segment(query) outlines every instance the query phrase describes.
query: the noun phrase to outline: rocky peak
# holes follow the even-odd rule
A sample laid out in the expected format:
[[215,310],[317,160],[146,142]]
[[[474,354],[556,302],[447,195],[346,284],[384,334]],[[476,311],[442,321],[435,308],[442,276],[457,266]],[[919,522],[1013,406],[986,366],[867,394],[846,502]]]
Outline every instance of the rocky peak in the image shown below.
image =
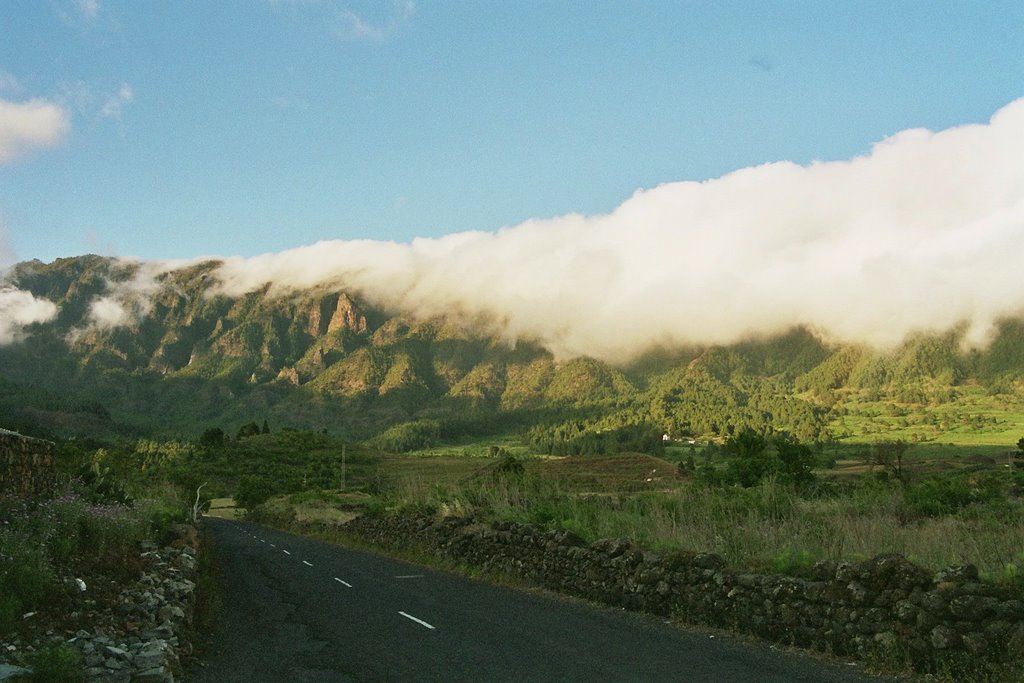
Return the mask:
[[340,293],[338,297],[336,307],[328,326],[327,333],[332,332],[338,329],[348,329],[359,334],[367,330],[367,322],[366,317],[357,307],[351,298],[346,293]]

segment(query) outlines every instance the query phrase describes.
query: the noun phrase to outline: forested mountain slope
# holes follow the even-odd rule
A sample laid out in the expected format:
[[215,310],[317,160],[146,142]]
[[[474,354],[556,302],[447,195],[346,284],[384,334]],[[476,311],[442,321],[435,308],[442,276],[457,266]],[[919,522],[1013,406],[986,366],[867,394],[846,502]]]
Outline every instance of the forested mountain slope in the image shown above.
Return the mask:
[[212,424],[230,428],[254,419],[367,437],[394,425],[412,421],[432,421],[429,431],[454,423],[486,429],[572,422],[577,429],[595,431],[642,424],[673,436],[722,436],[744,427],[785,429],[807,440],[827,437],[829,420],[850,396],[910,404],[939,404],[954,401],[961,387],[981,387],[990,394],[1013,394],[1024,375],[1024,320],[1003,320],[993,340],[982,350],[965,346],[962,329],[918,334],[892,350],[830,343],[799,326],[771,338],[753,339],[727,346],[655,349],[618,367],[589,357],[559,359],[531,340],[506,340],[487,328],[458,319],[399,315],[367,305],[357,293],[326,289],[281,293],[266,288],[236,298],[217,292],[214,261],[162,272],[144,289],[137,284],[137,264],[93,255],[53,261],[20,263],[7,274],[5,284],[57,304],[57,314],[50,321],[27,326],[20,339],[0,347],[0,403],[6,426],[34,431],[166,433],[199,432]]

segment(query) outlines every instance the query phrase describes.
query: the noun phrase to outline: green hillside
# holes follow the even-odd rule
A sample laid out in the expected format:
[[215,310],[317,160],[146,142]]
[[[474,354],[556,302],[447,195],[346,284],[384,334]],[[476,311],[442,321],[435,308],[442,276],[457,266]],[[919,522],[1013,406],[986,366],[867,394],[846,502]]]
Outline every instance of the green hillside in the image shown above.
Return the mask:
[[[1024,381],[1024,320],[1003,320],[986,349],[967,348],[962,329],[916,334],[894,349],[828,343],[803,327],[726,346],[655,349],[621,367],[587,357],[557,360],[541,347],[522,339],[512,346],[483,327],[459,319],[402,317],[366,305],[355,292],[316,290],[275,294],[267,288],[232,298],[216,290],[213,261],[163,274],[146,290],[132,284],[140,266],[108,258],[85,256],[47,263],[21,263],[9,272],[6,282],[59,305],[55,321],[30,327],[26,340],[0,347],[0,403],[6,424],[32,432],[160,435],[197,434],[214,425],[232,431],[253,419],[365,439],[401,423],[440,420],[446,434],[469,424],[484,432],[546,424],[553,434],[641,427],[674,438],[722,439],[743,429],[789,431],[802,440],[854,439],[888,435],[920,441],[1006,439],[1019,430]],[[95,325],[90,306],[100,297],[112,297],[126,312],[123,325]]]

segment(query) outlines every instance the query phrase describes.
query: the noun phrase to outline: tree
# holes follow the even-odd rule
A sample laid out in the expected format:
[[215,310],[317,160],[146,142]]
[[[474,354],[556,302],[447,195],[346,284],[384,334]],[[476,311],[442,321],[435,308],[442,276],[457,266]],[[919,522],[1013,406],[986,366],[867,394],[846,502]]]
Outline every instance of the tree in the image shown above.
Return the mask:
[[211,428],[204,431],[200,437],[199,442],[199,446],[206,451],[210,451],[222,448],[225,440],[225,432],[220,428]]
[[904,455],[911,445],[901,440],[894,441],[883,441],[874,443],[871,448],[871,458],[872,464],[882,466],[889,475],[901,483],[905,487],[909,485],[909,476],[903,465]]
[[271,432],[270,431],[267,419],[264,419],[261,432],[263,434],[268,434]]
[[240,480],[234,497],[237,504],[246,509],[251,509],[264,502],[271,496],[274,495],[274,488],[270,481],[263,477],[250,475],[244,475]]
[[780,433],[774,437],[773,441],[776,453],[781,464],[781,472],[783,479],[798,486],[805,486],[814,480],[813,472],[814,458],[811,448],[807,445],[800,442],[790,435],[785,433]]
[[239,429],[235,439],[239,440],[248,437],[260,434],[260,428],[258,424],[254,422],[243,424]]
[[726,469],[726,479],[744,487],[751,487],[756,485],[768,474],[776,469],[772,460],[771,454],[767,452],[768,441],[764,436],[749,429],[745,429],[727,440],[724,448],[728,458]]

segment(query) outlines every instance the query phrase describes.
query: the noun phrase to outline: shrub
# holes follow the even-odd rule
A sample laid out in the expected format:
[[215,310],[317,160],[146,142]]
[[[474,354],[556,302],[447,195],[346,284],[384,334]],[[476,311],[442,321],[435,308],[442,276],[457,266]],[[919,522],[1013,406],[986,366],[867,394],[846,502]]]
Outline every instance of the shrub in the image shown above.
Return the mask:
[[4,542],[4,550],[0,555],[0,595],[12,596],[13,600],[7,603],[6,609],[15,611],[30,610],[56,599],[61,595],[62,589],[53,566],[46,554],[46,546],[33,539],[23,538],[19,539],[9,536],[6,538],[0,537]]
[[263,503],[272,496],[275,492],[273,485],[270,481],[262,477],[249,475],[241,477],[238,487],[234,496],[237,504],[247,509],[251,509]]
[[524,476],[525,470],[523,464],[513,456],[506,452],[498,463],[495,464],[492,470],[492,476],[495,480],[508,479],[520,479]]
[[21,601],[13,594],[7,593],[5,589],[4,591],[0,591],[0,636],[3,636],[14,631],[18,623],[18,618],[21,611]]
[[784,550],[773,558],[771,564],[771,570],[775,573],[798,577],[810,577],[813,566],[818,559],[810,552],[806,550],[796,550],[789,548]]
[[907,489],[904,495],[905,502],[912,511],[922,515],[935,517],[952,514],[971,504],[980,500],[982,496],[980,491],[971,487],[963,478],[944,477],[925,480]]
[[71,647],[65,644],[44,648],[30,656],[29,663],[32,672],[17,679],[19,680],[35,683],[78,683],[86,681],[86,676],[82,667],[79,653]]

